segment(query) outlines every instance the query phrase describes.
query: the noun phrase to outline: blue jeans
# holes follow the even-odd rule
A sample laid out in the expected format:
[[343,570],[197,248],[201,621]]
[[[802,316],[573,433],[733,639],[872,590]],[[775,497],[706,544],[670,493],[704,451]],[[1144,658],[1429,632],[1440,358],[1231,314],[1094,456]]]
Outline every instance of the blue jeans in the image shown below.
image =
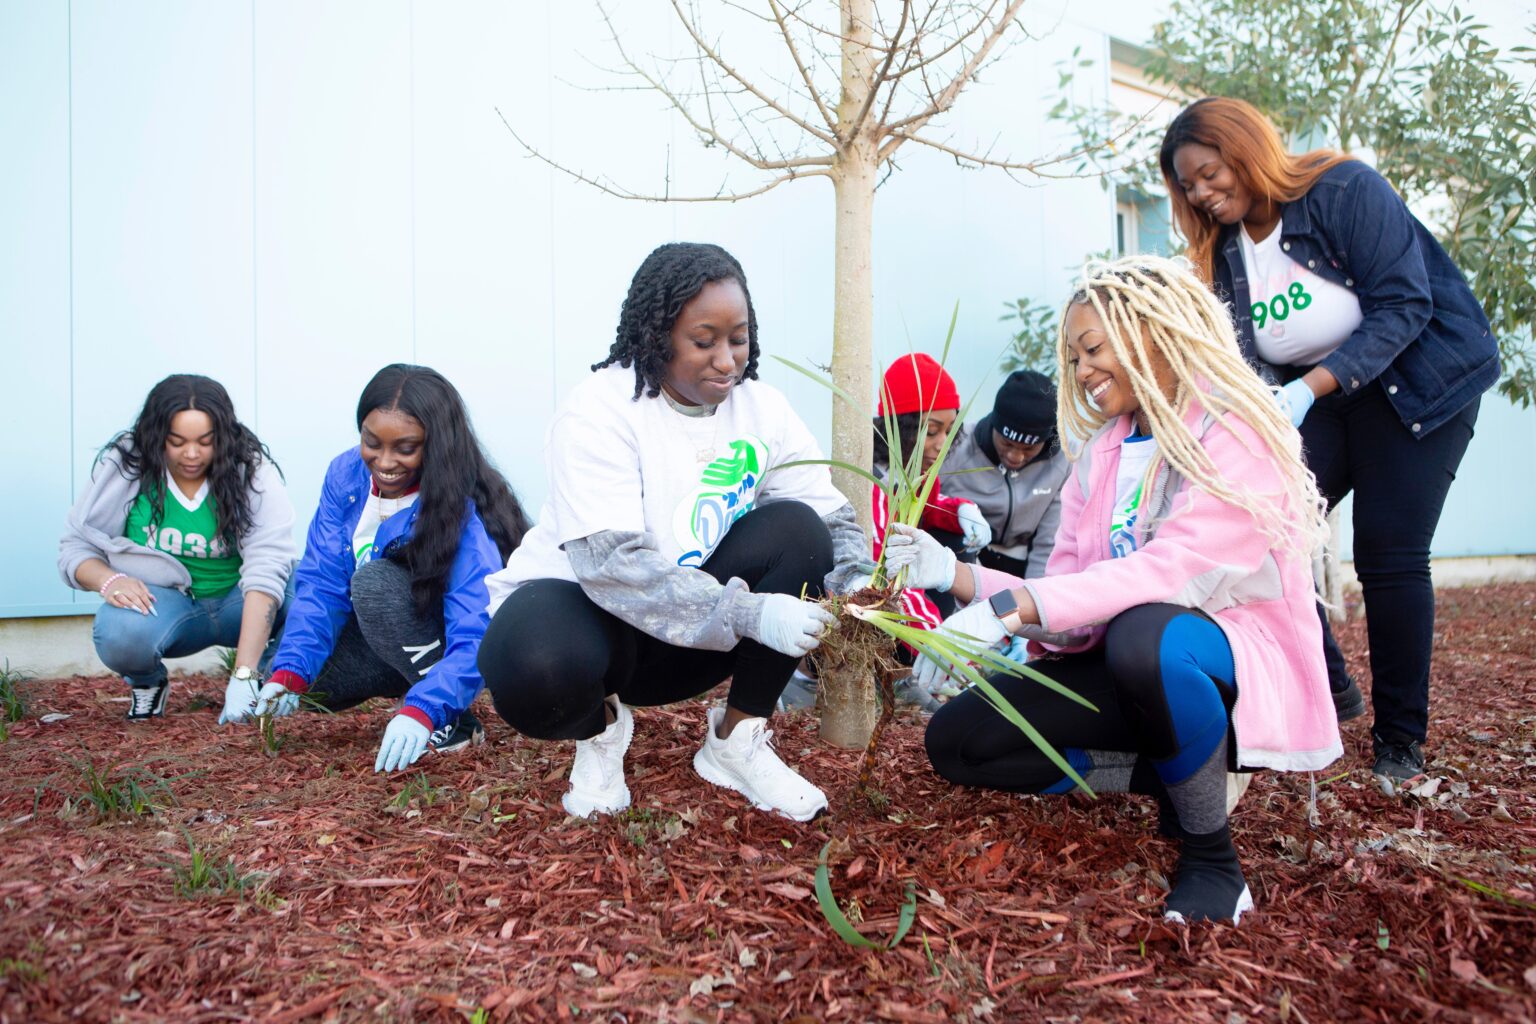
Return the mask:
[[[199,599],[172,588],[147,585],[155,600],[155,615],[145,615],[137,611],[103,604],[94,616],[93,639],[98,658],[113,672],[123,676],[132,687],[148,687],[160,685],[168,677],[164,659],[190,656],[213,646],[237,647],[245,599],[238,585],[221,597]],[[294,586],[290,577],[288,589],[274,619],[272,635],[257,668],[264,673],[274,652]]]

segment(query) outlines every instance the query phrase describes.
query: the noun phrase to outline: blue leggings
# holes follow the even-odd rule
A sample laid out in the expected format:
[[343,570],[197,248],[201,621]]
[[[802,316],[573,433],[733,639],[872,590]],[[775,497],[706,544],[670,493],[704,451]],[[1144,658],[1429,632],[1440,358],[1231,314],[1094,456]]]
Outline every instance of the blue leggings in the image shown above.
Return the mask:
[[[1232,650],[1220,628],[1204,613],[1166,603],[1129,608],[1110,622],[1102,645],[1092,651],[1036,662],[1033,666],[1097,706],[1094,712],[1028,679],[997,676],[990,681],[1097,791],[1156,791],[1155,782],[1174,788],[1198,772],[1227,739],[1230,708],[1236,697]],[[1069,791],[1074,784],[1020,731],[1001,717],[976,690],[967,690],[934,714],[924,740],[934,771],[957,784],[1021,792],[1052,793]],[[1138,761],[1155,768],[1157,780],[1136,777]]]

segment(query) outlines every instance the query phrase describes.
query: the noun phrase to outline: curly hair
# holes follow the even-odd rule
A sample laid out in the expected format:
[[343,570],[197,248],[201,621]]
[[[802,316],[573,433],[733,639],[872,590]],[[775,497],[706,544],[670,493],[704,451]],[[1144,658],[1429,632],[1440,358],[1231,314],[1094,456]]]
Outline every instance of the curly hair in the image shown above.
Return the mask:
[[616,363],[625,368],[633,367],[636,379],[634,398],[659,396],[673,352],[671,330],[685,305],[698,295],[705,285],[715,281],[734,280],[739,284],[746,299],[748,312],[749,358],[742,380],[757,379],[759,352],[757,322],[745,274],[737,260],[720,246],[704,243],[667,243],[653,250],[636,271],[621,310],[616,336],[606,358],[590,367],[595,371]]
[[141,493],[149,498],[152,522],[161,523],[164,514],[167,469],[165,449],[174,416],[185,411],[201,411],[209,417],[213,427],[213,456],[207,468],[207,480],[217,524],[217,536],[233,551],[252,526],[251,488],[262,460],[272,462],[270,453],[253,432],[237,419],[231,398],[220,383],[203,375],[175,374],[164,378],[151,389],[133,426],[117,435],[98,453],[97,462],[110,451],[117,451],[120,471],[126,479],[138,479]]
[[391,364],[378,371],[362,392],[355,415],[358,429],[373,410],[398,411],[416,419],[425,430],[417,523],[410,542],[389,557],[410,570],[414,604],[423,617],[439,615],[449,573],[457,554],[468,502],[472,503],[504,561],[519,544],[529,528],[528,518],[504,477],[490,463],[472,426],[461,395],[448,380],[432,368],[408,364]]

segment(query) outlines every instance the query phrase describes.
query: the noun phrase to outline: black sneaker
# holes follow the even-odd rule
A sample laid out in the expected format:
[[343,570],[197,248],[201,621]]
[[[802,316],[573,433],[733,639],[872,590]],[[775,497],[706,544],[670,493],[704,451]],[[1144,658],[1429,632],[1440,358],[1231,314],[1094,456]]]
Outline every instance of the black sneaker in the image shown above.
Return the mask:
[[1373,772],[1384,793],[1389,796],[1393,796],[1425,778],[1425,761],[1420,743],[1414,742],[1392,742],[1375,735],[1374,740],[1375,761]]
[[1338,722],[1342,723],[1359,717],[1365,713],[1365,702],[1362,691],[1352,677],[1345,675],[1345,688],[1338,690],[1330,690]]
[[438,753],[451,753],[475,745],[481,745],[485,740],[485,731],[483,726],[471,712],[465,711],[457,719],[432,733],[429,740],[429,749]]
[[1216,832],[1204,835],[1183,834],[1180,855],[1165,908],[1164,920],[1171,923],[1188,924],[1198,921],[1222,921],[1238,925],[1243,914],[1253,909],[1254,901],[1241,871],[1237,854],[1231,840],[1228,826],[1224,825]]
[[170,687],[169,680],[163,680],[157,685],[130,688],[130,705],[125,719],[135,721],[164,716]]

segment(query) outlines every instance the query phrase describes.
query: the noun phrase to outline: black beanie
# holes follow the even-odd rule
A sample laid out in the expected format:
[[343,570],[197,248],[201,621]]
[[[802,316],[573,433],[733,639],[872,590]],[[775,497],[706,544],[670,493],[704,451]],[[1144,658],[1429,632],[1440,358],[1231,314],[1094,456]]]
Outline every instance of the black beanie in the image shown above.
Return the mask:
[[987,419],[989,426],[1009,441],[1025,445],[1045,442],[1055,433],[1057,405],[1056,386],[1044,375],[1034,371],[1020,370],[1011,374],[998,391],[992,412]]

